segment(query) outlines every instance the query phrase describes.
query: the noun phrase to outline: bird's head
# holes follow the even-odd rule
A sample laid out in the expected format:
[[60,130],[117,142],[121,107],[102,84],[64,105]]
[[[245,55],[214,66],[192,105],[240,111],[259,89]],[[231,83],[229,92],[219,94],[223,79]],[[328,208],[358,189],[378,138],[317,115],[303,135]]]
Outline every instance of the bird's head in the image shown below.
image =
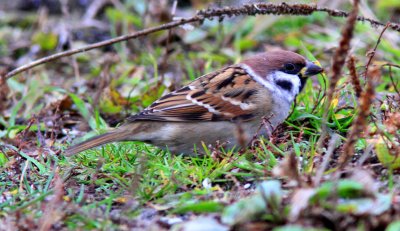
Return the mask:
[[292,102],[296,96],[303,88],[308,77],[321,73],[324,70],[319,66],[309,61],[299,54],[289,51],[277,50],[259,54],[243,61],[244,64],[252,70],[258,82],[273,91]]

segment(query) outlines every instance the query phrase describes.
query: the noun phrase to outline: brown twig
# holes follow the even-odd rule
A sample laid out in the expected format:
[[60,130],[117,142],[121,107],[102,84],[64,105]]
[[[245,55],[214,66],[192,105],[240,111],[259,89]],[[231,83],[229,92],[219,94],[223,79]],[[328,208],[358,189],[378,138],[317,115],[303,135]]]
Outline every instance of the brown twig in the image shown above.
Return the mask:
[[352,38],[355,25],[357,18],[358,10],[358,6],[359,0],[354,0],[353,8],[347,19],[345,26],[342,30],[342,34],[341,39],[339,43],[339,46],[336,50],[333,59],[332,68],[332,75],[330,79],[326,100],[322,123],[322,132],[320,138],[318,142],[318,150],[321,150],[324,141],[327,135],[328,131],[328,127],[327,127],[329,111],[337,83],[341,75],[343,66],[345,62],[348,52],[350,48],[350,43]]
[[[1,76],[0,77],[0,102],[3,102],[0,105],[0,114],[3,114],[3,110],[7,110],[6,109],[8,105],[7,103],[10,91],[10,89],[5,78]],[[3,71],[1,70],[0,70],[1,73]]]
[[[329,16],[336,17],[347,17],[351,15],[347,12],[325,8],[319,8],[315,5],[299,4],[291,4],[283,3],[279,4],[263,3],[258,3],[256,4],[247,4],[240,7],[227,7],[214,9],[200,10],[195,16],[174,21],[154,27],[149,28],[130,34],[121,36],[79,48],[58,53],[42,58],[17,68],[7,73],[2,75],[6,79],[33,68],[34,67],[65,57],[84,52],[101,47],[111,45],[119,42],[144,36],[156,32],[170,29],[182,25],[195,22],[199,22],[201,23],[206,19],[220,18],[220,20],[226,17],[232,17],[242,15],[272,14],[277,15],[309,15],[315,12],[326,12]],[[375,26],[384,26],[384,24],[378,21],[372,19],[361,17],[357,17],[354,19],[362,22],[366,21]],[[390,23],[388,27],[389,27],[393,30],[400,32],[400,25],[395,23]]]
[[56,169],[55,176],[53,182],[54,186],[53,191],[54,189],[54,193],[50,200],[47,201],[43,210],[43,215],[39,220],[39,229],[37,230],[43,231],[52,230],[52,225],[54,224],[61,219],[62,219],[63,215],[61,215],[65,212],[62,207],[63,202],[64,190],[64,185],[63,181],[60,177],[57,170]]
[[369,56],[369,58],[365,67],[364,79],[366,79],[366,78],[368,74],[368,70],[370,65],[371,65],[373,57],[374,57],[378,46],[380,44],[382,37],[384,33],[389,27],[391,23],[389,22],[388,22],[381,32],[379,36],[377,41],[373,50],[368,52],[367,56]]
[[294,151],[292,151],[288,156],[286,160],[287,162],[287,173],[289,178],[295,180],[298,184],[299,188],[300,187],[304,186],[304,182],[305,183],[301,177],[298,166],[298,159]]
[[354,153],[354,147],[356,140],[360,137],[362,133],[366,133],[367,127],[367,119],[370,112],[370,108],[373,100],[375,96],[375,87],[378,80],[380,76],[380,71],[378,67],[374,67],[370,72],[366,88],[362,94],[360,98],[360,104],[358,109],[358,113],[351,129],[348,134],[346,143],[344,145],[343,150],[339,159],[339,170],[342,170],[350,160]]
[[400,65],[395,64],[391,63],[386,63],[381,66],[383,67],[387,66],[391,67],[395,67],[400,69]]
[[382,67],[387,66],[389,67],[389,77],[393,86],[395,91],[398,95],[400,98],[400,90],[398,89],[397,84],[394,80],[392,73],[392,67],[400,68],[400,65],[390,64],[392,63],[389,63],[382,65]]
[[362,167],[363,164],[370,158],[372,150],[373,150],[374,146],[373,144],[369,144],[364,151],[364,152],[359,159],[358,158],[357,165],[358,167]]
[[[396,145],[393,144],[392,137],[389,137],[391,136],[387,134],[387,131],[383,131],[378,125],[376,121],[373,121],[374,124],[377,129],[376,133],[382,138],[383,142],[385,145],[390,154],[391,155],[395,157],[395,158],[392,163],[395,163],[396,161],[400,156],[400,146]],[[397,126],[397,129],[394,129],[394,133],[395,132],[400,126]],[[397,119],[396,121],[398,121]]]
[[253,138],[251,142],[252,143],[258,137],[262,128],[264,127],[267,133],[267,136],[271,138],[272,132],[274,129],[271,122],[270,123],[270,119],[274,117],[274,114],[271,114],[271,115],[267,117],[268,116],[263,116],[262,119],[261,123],[255,134],[254,133]]
[[354,56],[350,56],[347,62],[347,66],[349,70],[350,76],[352,78],[350,78],[354,88],[357,99],[358,98],[361,96],[362,90],[358,74],[357,75],[355,64],[355,58]]
[[387,23],[383,29],[380,34],[373,50],[368,53],[369,58],[365,67],[365,72],[364,77],[366,80],[368,75],[370,77],[367,82],[367,86],[366,90],[362,94],[360,100],[359,111],[356,118],[351,130],[348,134],[347,142],[344,144],[343,151],[339,159],[339,170],[342,170],[350,160],[354,153],[354,145],[356,141],[359,137],[361,133],[365,132],[367,128],[367,123],[366,119],[370,113],[370,108],[373,99],[375,95],[375,86],[377,81],[380,76],[380,71],[378,67],[374,67],[371,72],[371,74],[368,73],[371,64],[376,52],[378,46],[385,31],[389,28],[391,23]]
[[70,50],[54,54],[37,60],[28,64],[15,69],[5,75],[5,79],[11,78],[13,76],[37,66],[46,63],[56,60],[60,58],[70,56],[75,54],[85,52],[97,48],[110,45],[116,43],[130,39],[136,38],[156,32],[169,29],[174,27],[192,22],[198,21],[203,17],[198,16],[187,19],[183,19],[164,24],[159,26],[153,27],[146,29],[127,35],[120,36],[112,39],[96,43],[80,48]]
[[391,68],[393,67],[389,66],[389,75],[390,79],[395,91],[398,95],[400,98],[400,92],[397,86],[397,84],[394,80],[392,73],[392,69]]
[[314,185],[317,186],[319,185],[322,179],[324,173],[328,167],[329,161],[330,161],[338,142],[340,138],[339,135],[335,134],[331,137],[328,147],[328,148],[325,155],[324,155],[322,163],[318,169],[314,180]]
[[[170,46],[172,34],[172,29],[168,30],[168,33],[165,46],[165,52],[162,57],[162,60],[160,66],[160,79],[158,80],[158,84],[162,84],[164,82],[165,72],[167,68],[169,55],[170,55]],[[171,18],[174,18],[175,16],[177,5],[177,0],[174,0],[171,11]]]

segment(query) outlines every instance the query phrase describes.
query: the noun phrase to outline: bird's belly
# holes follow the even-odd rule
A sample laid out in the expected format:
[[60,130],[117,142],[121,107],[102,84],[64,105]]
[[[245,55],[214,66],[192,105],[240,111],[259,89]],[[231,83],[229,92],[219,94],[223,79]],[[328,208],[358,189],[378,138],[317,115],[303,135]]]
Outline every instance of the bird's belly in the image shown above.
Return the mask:
[[[254,120],[240,123],[235,123],[227,121],[203,122],[177,122],[159,123],[152,121],[145,123],[141,122],[141,126],[137,127],[135,134],[130,140],[137,140],[146,142],[170,151],[175,154],[198,155],[204,154],[204,146],[209,147],[210,145],[214,147],[218,144],[228,150],[248,145],[255,136],[268,136],[276,126],[283,122],[287,115],[290,107],[290,104],[281,103],[272,109],[273,113],[269,116],[261,116]],[[267,118],[266,123],[262,123],[263,118]],[[147,131],[142,133],[141,131]]]
[[261,121],[250,123],[244,123],[239,125],[228,121],[224,121],[222,122],[202,122],[201,125],[197,123],[179,122],[166,124],[160,127],[149,136],[148,137],[147,142],[164,149],[167,149],[175,154],[198,155],[204,154],[204,146],[209,147],[210,145],[214,147],[219,143],[220,146],[225,148],[225,150],[229,150],[233,148],[239,148],[242,144],[247,146],[256,133],[261,124]]

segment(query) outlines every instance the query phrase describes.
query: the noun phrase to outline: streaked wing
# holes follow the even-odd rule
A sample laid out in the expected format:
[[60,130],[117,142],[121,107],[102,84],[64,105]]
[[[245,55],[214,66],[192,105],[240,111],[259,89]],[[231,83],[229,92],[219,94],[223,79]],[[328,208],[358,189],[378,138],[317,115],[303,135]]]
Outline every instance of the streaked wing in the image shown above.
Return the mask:
[[205,75],[195,80],[187,86],[163,96],[139,114],[129,117],[127,121],[144,121],[148,120],[157,121],[221,121],[225,120],[229,121],[236,120],[251,120],[255,115],[256,105],[253,100],[261,86],[248,75],[245,70],[238,66],[231,66],[221,70]]

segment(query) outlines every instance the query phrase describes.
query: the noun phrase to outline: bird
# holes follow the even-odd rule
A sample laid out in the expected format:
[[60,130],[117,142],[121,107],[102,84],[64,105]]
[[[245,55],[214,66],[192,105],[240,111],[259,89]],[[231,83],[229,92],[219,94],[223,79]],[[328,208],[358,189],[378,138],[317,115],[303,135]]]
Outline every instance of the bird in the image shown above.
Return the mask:
[[[239,63],[230,65],[200,77],[186,85],[161,97],[139,113],[129,116],[121,126],[110,131],[69,147],[64,152],[64,156],[71,156],[86,150],[112,142],[129,141],[140,141],[168,150],[172,153],[193,156],[202,154],[201,147],[219,144],[223,144],[224,149],[244,148],[255,136],[262,136],[267,137],[270,132],[285,120],[296,97],[300,93],[309,77],[323,72],[323,68],[295,52],[284,50],[274,50],[260,53],[252,56]],[[271,131],[261,124],[267,119]]]

